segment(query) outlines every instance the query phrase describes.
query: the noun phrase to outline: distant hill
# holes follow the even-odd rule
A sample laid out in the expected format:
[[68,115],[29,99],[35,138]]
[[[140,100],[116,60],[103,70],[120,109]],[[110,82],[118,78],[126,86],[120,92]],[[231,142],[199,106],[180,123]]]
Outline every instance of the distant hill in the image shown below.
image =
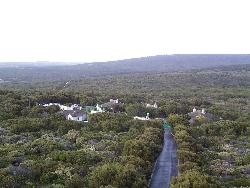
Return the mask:
[[33,67],[40,67],[57,66],[74,65],[79,64],[79,63],[63,62],[56,62],[42,61],[38,61],[36,62],[0,62],[0,68],[16,68]]
[[85,77],[112,75],[118,74],[139,73],[171,72],[176,71],[186,71],[196,69],[205,69],[224,66],[235,65],[250,64],[250,55],[204,55],[187,55],[179,54],[177,55],[163,55],[146,57],[129,59],[116,61],[104,62],[87,63],[75,65],[71,65],[67,64],[67,66],[57,65],[51,66],[41,66],[29,64],[22,63],[22,66],[10,67],[0,67],[0,79],[8,81],[20,81],[31,82],[29,81],[62,80],[77,79]]

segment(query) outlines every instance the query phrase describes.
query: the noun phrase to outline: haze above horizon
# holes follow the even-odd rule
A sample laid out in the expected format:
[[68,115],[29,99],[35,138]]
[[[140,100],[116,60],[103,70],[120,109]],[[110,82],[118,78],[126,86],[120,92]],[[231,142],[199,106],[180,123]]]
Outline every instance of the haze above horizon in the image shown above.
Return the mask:
[[235,0],[206,0],[202,1],[198,0],[183,1],[179,0],[162,0],[134,1],[130,0],[124,1],[109,0],[105,1],[97,0],[88,1],[76,0],[25,0],[21,1],[17,0],[0,1],[0,62],[35,62],[39,61],[54,62],[100,62],[166,54],[248,54],[250,51],[250,27],[247,23],[250,16],[249,8],[249,1],[245,0],[233,1]]

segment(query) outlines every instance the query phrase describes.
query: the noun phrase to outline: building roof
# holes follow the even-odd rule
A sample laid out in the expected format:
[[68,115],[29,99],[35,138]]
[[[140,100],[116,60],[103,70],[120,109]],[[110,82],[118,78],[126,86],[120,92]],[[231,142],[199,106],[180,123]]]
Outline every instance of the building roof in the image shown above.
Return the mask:
[[83,108],[97,108],[94,106],[86,106]]
[[66,118],[69,114],[73,117],[85,116],[86,114],[87,113],[79,110],[65,110],[63,113]]

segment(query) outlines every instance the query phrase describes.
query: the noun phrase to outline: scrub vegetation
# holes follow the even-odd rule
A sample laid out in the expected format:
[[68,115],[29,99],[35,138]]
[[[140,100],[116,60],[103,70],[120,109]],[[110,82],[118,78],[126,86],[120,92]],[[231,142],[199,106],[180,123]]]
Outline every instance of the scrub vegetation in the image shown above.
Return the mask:
[[[155,160],[161,151],[163,136],[162,120],[156,118],[166,118],[173,128],[173,132],[178,148],[179,169],[180,173],[178,177],[172,179],[171,187],[250,187],[250,69],[250,65],[241,65],[181,72],[163,73],[148,73],[124,74],[57,81],[33,81],[25,82],[12,81],[0,83],[0,187],[133,187],[147,187]],[[44,107],[38,104],[54,102],[67,105],[77,103],[87,107],[109,101],[110,98],[118,98],[121,103],[119,110],[95,114],[89,116],[88,122],[66,121],[57,106]],[[201,119],[194,125],[190,126],[188,113],[192,111],[193,107],[206,109],[206,111],[220,118],[220,120],[207,122]],[[151,121],[145,121],[133,120],[134,116],[145,116],[149,112]],[[159,108],[146,108],[145,103],[153,104],[156,101]]]

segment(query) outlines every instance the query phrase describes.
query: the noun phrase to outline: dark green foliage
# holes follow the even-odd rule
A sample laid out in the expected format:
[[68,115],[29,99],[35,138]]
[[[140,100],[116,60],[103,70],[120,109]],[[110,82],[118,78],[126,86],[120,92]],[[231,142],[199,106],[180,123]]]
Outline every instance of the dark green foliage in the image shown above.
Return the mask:
[[[232,187],[249,186],[248,175],[249,177],[249,154],[250,116],[249,66],[216,68],[208,70],[196,70],[189,72],[159,73],[109,76],[86,78],[78,80],[72,80],[65,86],[66,81],[40,82],[5,82],[0,84],[0,187],[114,187],[147,187],[154,162],[160,151],[163,139],[162,120],[143,121],[134,120],[132,116],[145,116],[149,112],[151,118],[168,117],[168,121],[173,127],[173,133],[178,146],[179,169],[181,174],[178,178],[172,181],[172,187]],[[91,105],[102,104],[112,98],[118,98],[121,103],[108,113],[89,115],[89,123],[66,121],[57,106],[52,106],[46,108],[39,104],[54,102],[65,104],[79,103],[85,105]],[[219,122],[201,122],[191,127],[188,122],[189,118],[186,114],[192,110],[195,105],[198,109],[206,108],[208,112],[222,118]],[[153,104],[156,101],[159,108],[146,108],[146,103]]]
[[208,176],[196,170],[187,170],[186,172],[182,174],[178,177],[172,182],[171,187],[176,188],[182,187],[189,188],[215,188],[220,186],[215,182]]
[[[0,112],[7,115],[0,121],[1,143],[5,144],[0,146],[0,187],[32,187],[36,186],[91,187],[109,186],[120,187],[147,187],[147,182],[150,176],[154,161],[161,149],[163,134],[162,125],[162,121],[136,121],[125,113],[117,113],[109,112],[90,115],[88,123],[70,121],[66,121],[63,117],[57,106],[44,107],[40,105],[23,102],[20,102],[23,108],[8,116],[8,112],[11,108],[2,108]],[[17,102],[16,99],[22,101],[22,96],[14,92],[2,92],[3,98],[11,98],[7,101]],[[128,151],[128,142],[138,142],[142,143],[140,147],[133,147],[133,151]],[[59,102],[54,100],[53,94],[51,100],[45,92],[45,97],[51,102]],[[33,96],[33,99],[40,100],[42,95],[40,92],[39,96]],[[114,176],[108,178],[113,171]],[[4,99],[0,105],[5,103]],[[143,153],[141,153],[141,147],[143,148]],[[61,96],[69,96],[66,94]]]

